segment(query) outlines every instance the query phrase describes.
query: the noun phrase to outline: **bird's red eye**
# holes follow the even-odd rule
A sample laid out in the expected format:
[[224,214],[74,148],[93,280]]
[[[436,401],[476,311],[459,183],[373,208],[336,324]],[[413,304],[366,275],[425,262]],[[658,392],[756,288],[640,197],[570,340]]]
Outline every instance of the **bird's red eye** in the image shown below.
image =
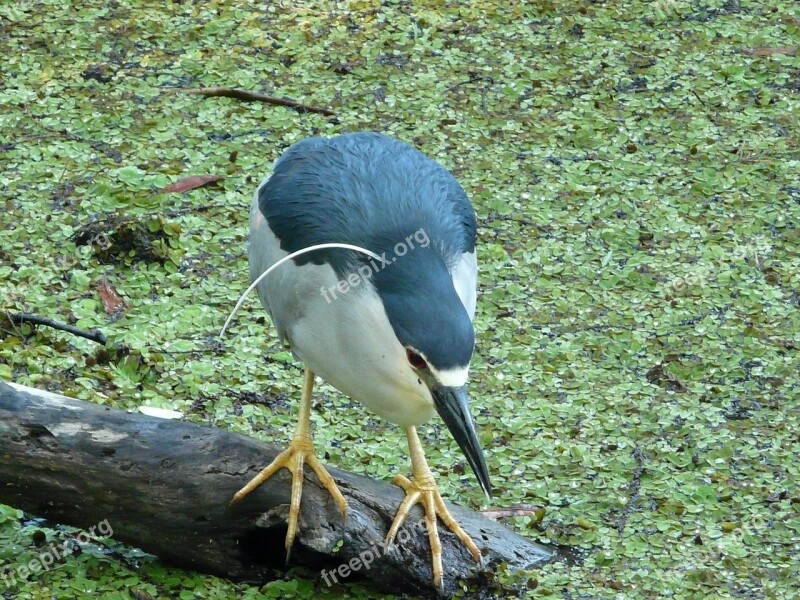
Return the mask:
[[427,365],[426,361],[419,354],[414,351],[410,349],[406,349],[407,358],[412,367],[416,369],[424,369]]

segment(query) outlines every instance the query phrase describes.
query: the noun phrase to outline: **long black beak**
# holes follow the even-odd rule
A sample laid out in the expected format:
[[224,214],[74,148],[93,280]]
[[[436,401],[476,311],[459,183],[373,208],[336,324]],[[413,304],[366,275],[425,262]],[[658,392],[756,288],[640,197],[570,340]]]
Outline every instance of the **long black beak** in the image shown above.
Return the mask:
[[431,389],[435,407],[463,453],[466,457],[487,499],[491,499],[491,486],[488,472],[484,457],[478,441],[473,422],[469,411],[466,393],[463,387],[448,387],[435,384]]

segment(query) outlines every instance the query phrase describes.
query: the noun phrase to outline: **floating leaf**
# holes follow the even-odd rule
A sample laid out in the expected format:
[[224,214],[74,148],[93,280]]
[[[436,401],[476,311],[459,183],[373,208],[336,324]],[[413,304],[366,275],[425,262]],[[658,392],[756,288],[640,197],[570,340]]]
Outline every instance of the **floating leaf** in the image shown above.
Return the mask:
[[218,175],[193,175],[166,186],[162,191],[165,193],[184,193],[192,190],[223,179],[223,177]]
[[173,410],[147,406],[140,406],[138,409],[142,414],[163,419],[180,419],[183,417],[183,413]]
[[544,509],[525,504],[518,504],[512,506],[500,508],[482,510],[481,513],[486,517],[495,521],[499,519],[522,516],[538,516],[540,521],[539,514],[544,515]]
[[104,275],[99,282],[96,287],[97,292],[103,305],[106,314],[112,317],[117,317],[121,313],[125,306],[124,301],[108,280],[108,278]]
[[795,55],[800,47],[796,46],[792,46],[790,47],[772,47],[750,48],[744,50],[749,54],[759,57],[762,57],[776,55],[788,55],[790,56]]

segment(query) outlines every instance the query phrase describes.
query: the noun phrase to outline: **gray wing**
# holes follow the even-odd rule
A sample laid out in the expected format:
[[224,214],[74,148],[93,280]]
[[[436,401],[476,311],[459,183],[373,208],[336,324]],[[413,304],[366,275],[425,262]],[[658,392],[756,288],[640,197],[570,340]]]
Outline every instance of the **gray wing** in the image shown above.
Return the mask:
[[[276,163],[273,174],[259,187],[253,207],[263,215],[282,252],[262,252],[263,256],[279,257],[312,245],[335,242],[355,244],[379,253],[390,250],[397,241],[422,226],[436,244],[450,270],[455,288],[470,316],[474,315],[477,275],[475,248],[477,226],[474,211],[464,191],[448,171],[409,145],[380,134],[356,133],[329,138],[309,138],[292,145]],[[330,265],[337,276],[344,276],[364,260],[363,256],[341,249],[328,249],[306,254],[293,260],[296,265]],[[268,268],[268,264],[261,259],[254,270]]]
[[[259,206],[284,250],[292,252],[313,244],[344,242],[360,245],[381,253],[386,244],[397,242],[391,235],[403,233],[402,229],[424,226],[432,240],[439,240],[447,246],[441,249],[447,262],[452,264],[462,253],[474,251],[476,232],[475,214],[463,190],[448,171],[410,146],[381,134],[357,133],[328,138],[309,138],[292,145],[276,163],[273,175],[259,189]],[[331,263],[338,272],[344,272],[353,255],[344,250],[323,250],[298,258],[298,262]]]

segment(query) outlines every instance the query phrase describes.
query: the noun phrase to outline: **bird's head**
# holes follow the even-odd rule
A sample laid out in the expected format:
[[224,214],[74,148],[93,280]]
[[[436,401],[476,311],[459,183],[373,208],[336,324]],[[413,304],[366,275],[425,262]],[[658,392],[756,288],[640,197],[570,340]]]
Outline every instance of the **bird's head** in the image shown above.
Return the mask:
[[432,246],[425,247],[417,246],[402,256],[386,255],[386,263],[373,276],[372,281],[396,337],[399,351],[394,353],[399,363],[397,370],[415,378],[419,388],[428,395],[468,461],[487,497],[491,497],[491,487],[485,461],[470,413],[465,389],[475,338],[471,319],[457,293],[447,267],[438,250]]

